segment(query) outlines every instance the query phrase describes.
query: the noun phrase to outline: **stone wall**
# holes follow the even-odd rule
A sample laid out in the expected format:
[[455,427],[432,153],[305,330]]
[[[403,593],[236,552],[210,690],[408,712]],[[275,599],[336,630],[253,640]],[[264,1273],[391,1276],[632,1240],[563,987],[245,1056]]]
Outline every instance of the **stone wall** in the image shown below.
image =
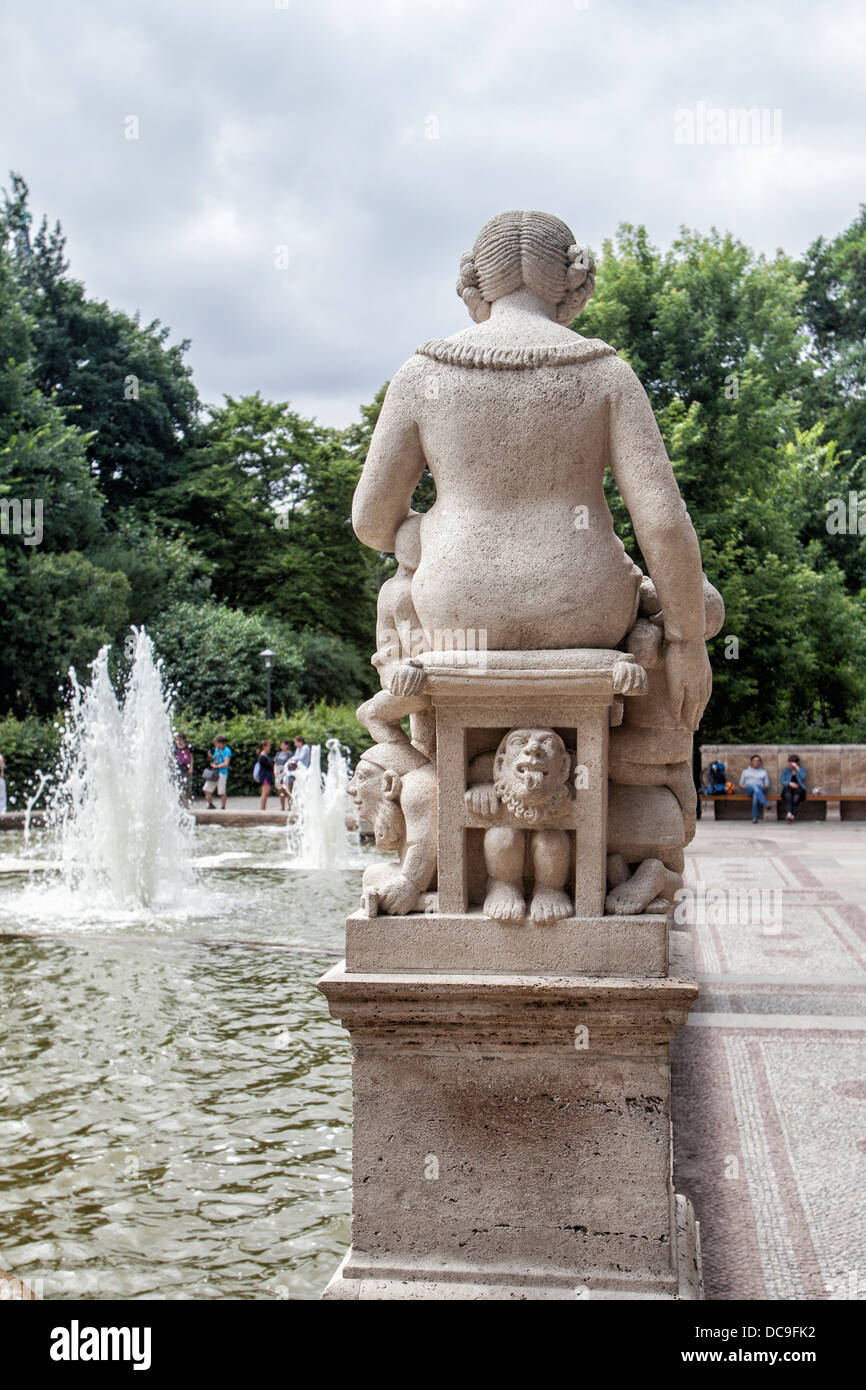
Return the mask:
[[770,793],[778,793],[780,789],[780,775],[791,753],[796,753],[807,773],[807,792],[840,797],[866,795],[866,745],[799,744],[783,745],[768,745],[757,743],[734,745],[712,744],[701,745],[701,769],[706,768],[710,762],[718,760],[725,764],[727,780],[737,783],[751,756],[759,754],[770,777]]

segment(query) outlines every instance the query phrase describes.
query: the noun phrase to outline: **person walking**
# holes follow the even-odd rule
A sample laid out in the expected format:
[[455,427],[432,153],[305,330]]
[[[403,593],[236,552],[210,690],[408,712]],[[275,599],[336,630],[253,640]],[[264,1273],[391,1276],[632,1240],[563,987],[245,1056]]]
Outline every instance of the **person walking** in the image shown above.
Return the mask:
[[280,800],[281,810],[286,811],[291,801],[291,786],[287,776],[287,768],[292,756],[287,738],[280,741],[280,748],[274,759],[275,767],[275,784]]
[[[293,740],[294,746],[294,752],[287,766],[288,771],[291,775],[295,773],[299,765],[309,768],[311,751],[303,736],[295,736]],[[294,782],[294,775],[292,775],[291,782]]]
[[801,766],[799,756],[794,753],[788,756],[787,765],[781,774],[782,797],[786,808],[786,821],[791,824],[795,821],[800,803],[806,798],[807,775],[806,769]]
[[752,755],[749,766],[744,769],[739,780],[739,785],[752,799],[752,823],[757,823],[761,809],[767,805],[767,793],[770,783],[769,777],[762,764],[762,758],[758,755]]
[[0,814],[5,814],[7,811],[7,787],[5,777],[5,762],[2,753],[0,753]]
[[193,775],[194,771],[192,750],[184,733],[178,733],[175,738],[175,752],[182,803],[185,808],[189,808],[192,792]]
[[208,805],[210,809],[217,809],[216,804],[213,798],[217,788],[218,780],[218,773],[211,758],[208,765],[203,772],[202,791]]
[[212,759],[212,764],[217,772],[217,793],[220,798],[221,808],[226,810],[227,802],[227,781],[229,773],[232,755],[232,751],[223,736],[216,736]]
[[310,748],[306,743],[303,736],[295,736],[293,740],[294,746],[294,752],[286,767],[286,780],[289,791],[289,798],[291,802],[296,772],[299,766],[310,767]]
[[265,740],[259,745],[256,766],[258,774],[257,780],[261,786],[260,809],[265,811],[268,798],[275,782],[275,772],[274,761],[271,755],[272,744],[270,740]]

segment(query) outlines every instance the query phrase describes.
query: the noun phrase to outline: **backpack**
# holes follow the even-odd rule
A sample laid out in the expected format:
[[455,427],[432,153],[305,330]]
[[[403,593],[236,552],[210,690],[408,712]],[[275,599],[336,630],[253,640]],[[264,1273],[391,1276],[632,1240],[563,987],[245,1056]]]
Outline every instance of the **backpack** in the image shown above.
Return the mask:
[[724,763],[719,761],[715,761],[710,763],[708,771],[709,773],[709,788],[710,792],[715,794],[724,793],[729,790],[729,785],[726,781],[726,769]]
[[260,760],[257,759],[252,772],[253,779],[257,784],[261,784],[261,765]]

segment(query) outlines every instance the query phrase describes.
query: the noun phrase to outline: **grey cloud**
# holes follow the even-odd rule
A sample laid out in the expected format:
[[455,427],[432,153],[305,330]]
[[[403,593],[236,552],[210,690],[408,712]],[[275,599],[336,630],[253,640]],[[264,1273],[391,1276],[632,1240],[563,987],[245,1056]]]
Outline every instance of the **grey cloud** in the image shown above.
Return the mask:
[[[727,227],[762,251],[801,250],[817,233],[833,234],[853,218],[864,187],[862,45],[866,22],[856,4],[729,3],[723,7],[591,0],[586,10],[567,0],[518,5],[514,0],[293,1],[282,11],[267,0],[147,0],[122,8],[100,0],[79,9],[51,1],[16,9],[0,21],[0,167],[20,170],[32,185],[34,206],[65,223],[73,267],[92,293],[170,324],[175,337],[192,338],[191,360],[205,399],[260,389],[332,424],[345,424],[423,338],[462,327],[467,320],[453,289],[459,256],[486,217],[508,206],[544,207],[568,219],[581,239],[598,247],[622,219],[646,222],[654,239],[665,244],[682,224]],[[700,101],[784,109],[782,150],[684,148],[673,143],[673,111]],[[140,140],[123,139],[124,117],[140,117]],[[288,270],[274,268],[275,247],[288,247]]]

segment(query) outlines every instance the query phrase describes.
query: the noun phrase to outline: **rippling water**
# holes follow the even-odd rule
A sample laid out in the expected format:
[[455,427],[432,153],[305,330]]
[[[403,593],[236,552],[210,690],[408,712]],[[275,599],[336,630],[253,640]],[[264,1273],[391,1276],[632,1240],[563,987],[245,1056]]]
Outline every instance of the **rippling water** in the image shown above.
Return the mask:
[[[202,910],[174,920],[70,920],[43,909],[55,891],[38,876],[0,874],[0,995],[4,1007],[0,1045],[0,1266],[28,1282],[41,1280],[45,1298],[313,1298],[319,1295],[349,1243],[351,1102],[349,1038],[330,1016],[315,981],[343,952],[343,917],[357,902],[360,872],[280,872],[284,841],[261,831],[201,827],[197,833]],[[21,838],[6,832],[0,841],[4,861],[21,853]]]

